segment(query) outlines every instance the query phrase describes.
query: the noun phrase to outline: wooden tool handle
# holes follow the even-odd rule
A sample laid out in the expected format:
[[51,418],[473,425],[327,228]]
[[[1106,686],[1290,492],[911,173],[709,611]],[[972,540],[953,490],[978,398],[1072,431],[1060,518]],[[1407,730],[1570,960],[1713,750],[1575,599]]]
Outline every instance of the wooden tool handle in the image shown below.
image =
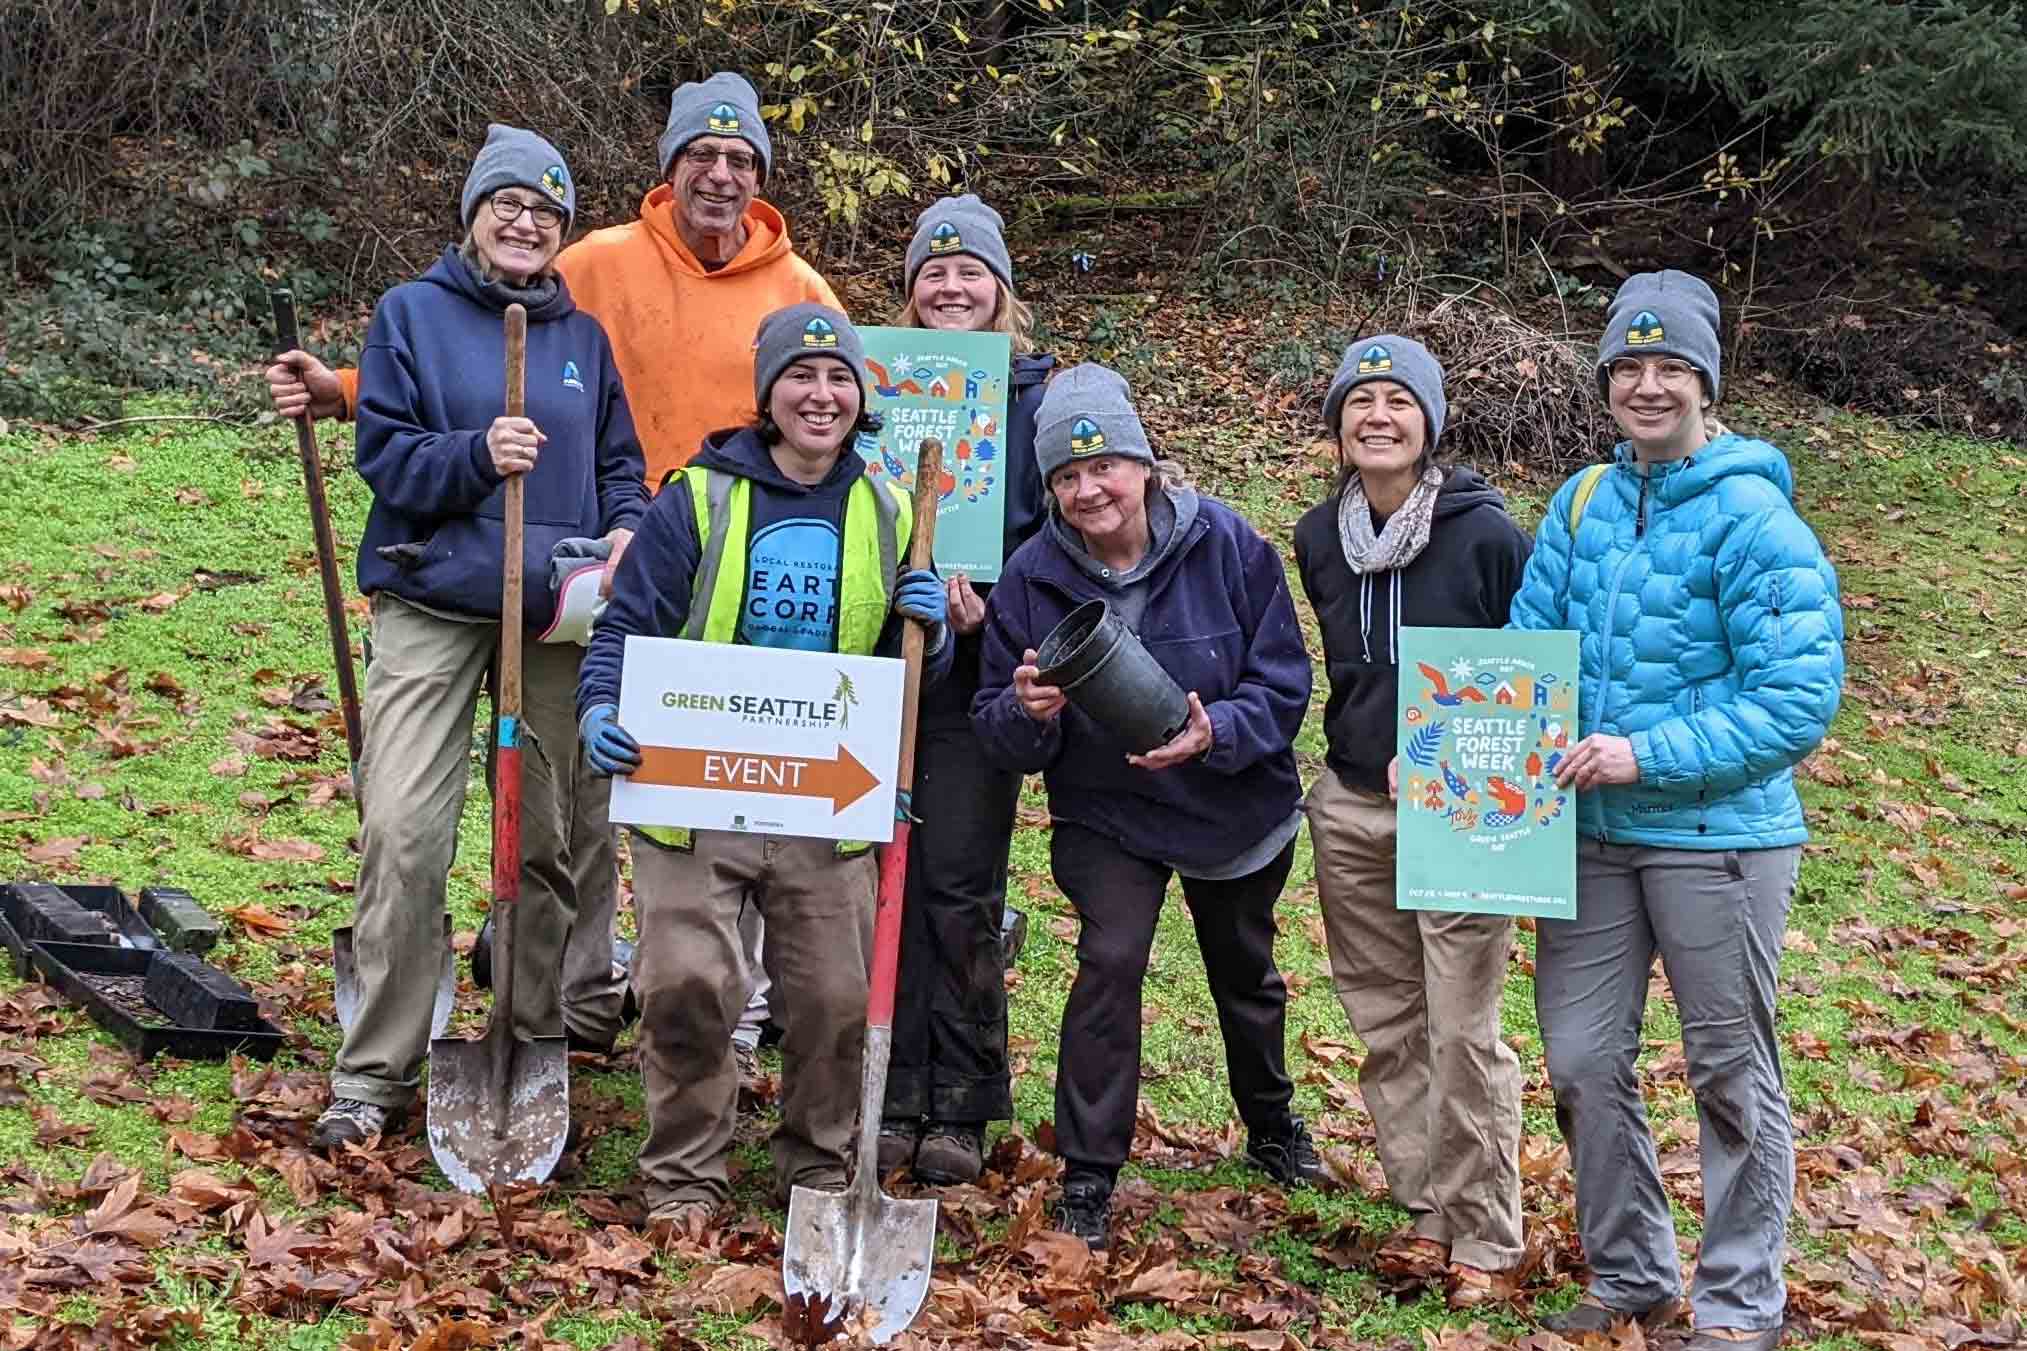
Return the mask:
[[[914,490],[912,532],[908,563],[911,570],[931,568],[933,561],[933,545],[939,505],[943,447],[941,441],[930,437],[920,443]],[[912,620],[905,624],[901,650],[905,665],[903,714],[897,784],[901,792],[912,791],[920,681],[926,638],[925,626]]]
[[[504,555],[499,700],[498,711],[501,716],[518,718],[521,712],[524,567],[524,474],[513,474],[506,479],[504,507]],[[506,416],[525,417],[526,308],[517,303],[509,305],[505,313],[506,357]]]

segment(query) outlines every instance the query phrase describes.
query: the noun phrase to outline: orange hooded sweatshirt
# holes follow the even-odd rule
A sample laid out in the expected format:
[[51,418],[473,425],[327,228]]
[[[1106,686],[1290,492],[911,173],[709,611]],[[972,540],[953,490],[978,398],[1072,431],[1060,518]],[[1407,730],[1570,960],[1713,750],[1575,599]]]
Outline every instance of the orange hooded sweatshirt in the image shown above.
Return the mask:
[[[610,341],[645,457],[647,486],[656,491],[666,475],[690,461],[709,432],[746,422],[754,416],[752,346],[760,321],[775,310],[805,300],[843,309],[830,287],[791,247],[786,222],[777,209],[755,197],[743,218],[749,240],[732,260],[716,271],[707,271],[676,232],[670,187],[664,182],[645,195],[637,221],[592,232],[561,252],[556,264],[578,306],[600,321]],[[357,372],[341,369],[339,375],[349,413],[357,404]]]

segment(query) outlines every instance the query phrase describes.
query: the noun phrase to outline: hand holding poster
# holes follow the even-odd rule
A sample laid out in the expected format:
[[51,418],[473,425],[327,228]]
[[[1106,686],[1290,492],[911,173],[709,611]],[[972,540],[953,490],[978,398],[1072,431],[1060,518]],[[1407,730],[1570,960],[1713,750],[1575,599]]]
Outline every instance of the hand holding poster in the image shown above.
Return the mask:
[[1005,333],[866,326],[858,329],[866,350],[871,410],[883,416],[884,426],[877,438],[860,436],[858,446],[872,477],[885,477],[911,492],[920,444],[926,438],[939,439],[944,447],[944,467],[934,549],[934,563],[945,578],[960,572],[979,582],[996,581],[1003,559],[1006,426],[1009,394],[1010,340]]
[[1403,627],[1398,706],[1397,907],[1570,919],[1575,916],[1575,791],[1556,787],[1555,770],[1577,738],[1577,636],[1574,632]]
[[619,722],[642,746],[643,766],[613,783],[610,818],[615,823],[754,831],[796,836],[888,842],[893,836],[904,664],[895,659],[631,636],[627,637],[619,707]]

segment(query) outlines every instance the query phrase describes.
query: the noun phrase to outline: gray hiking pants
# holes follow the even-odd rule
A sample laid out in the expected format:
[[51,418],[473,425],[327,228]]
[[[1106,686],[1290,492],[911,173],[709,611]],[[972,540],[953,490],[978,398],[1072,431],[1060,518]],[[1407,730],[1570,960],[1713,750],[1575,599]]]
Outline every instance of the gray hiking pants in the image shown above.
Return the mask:
[[1651,963],[1657,950],[1678,1008],[1689,1078],[1698,1106],[1704,1223],[1691,1300],[1697,1327],[1763,1330],[1781,1326],[1786,1295],[1782,1269],[1794,1183],[1793,1136],[1774,1029],[1778,965],[1800,858],[1800,847],[1736,851],[1693,851],[1604,844],[1585,838],[1579,845],[1577,919],[1539,922],[1535,1001],[1560,1125],[1572,1155],[1580,1236],[1593,1277],[1589,1293],[1612,1309],[1641,1310],[1680,1295],[1676,1236],[1635,1071]]

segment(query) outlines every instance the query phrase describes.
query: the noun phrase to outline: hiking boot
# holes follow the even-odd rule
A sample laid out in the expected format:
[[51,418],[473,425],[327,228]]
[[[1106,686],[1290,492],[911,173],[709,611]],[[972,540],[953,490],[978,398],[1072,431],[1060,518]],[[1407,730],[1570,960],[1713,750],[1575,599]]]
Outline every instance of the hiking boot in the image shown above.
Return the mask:
[[333,1101],[317,1120],[310,1135],[310,1145],[313,1149],[329,1151],[363,1143],[371,1138],[390,1134],[404,1123],[407,1114],[405,1109],[384,1107],[357,1099],[341,1098]]
[[491,962],[494,928],[493,915],[489,912],[475,936],[469,959],[473,985],[479,989],[488,990],[492,989],[492,973]]
[[1072,1176],[1064,1182],[1061,1199],[1054,1212],[1053,1221],[1055,1229],[1084,1239],[1093,1251],[1103,1251],[1108,1245],[1109,1201],[1112,1188],[1102,1177]]
[[1639,1322],[1647,1333],[1656,1331],[1674,1319],[1682,1307],[1680,1301],[1672,1297],[1641,1310],[1620,1310],[1603,1305],[1587,1295],[1581,1302],[1562,1312],[1547,1315],[1536,1320],[1544,1329],[1571,1340],[1587,1335],[1611,1336],[1626,1323]]
[[1330,1183],[1306,1126],[1301,1117],[1291,1118],[1288,1133],[1278,1137],[1249,1137],[1246,1158],[1284,1187],[1299,1186],[1323,1187]]
[[883,1119],[877,1143],[876,1166],[880,1177],[886,1178],[899,1169],[910,1168],[915,1164],[919,1147],[922,1141],[922,1124],[919,1120],[905,1119],[888,1120]]
[[1004,910],[1000,933],[1000,942],[1003,968],[1011,970],[1024,947],[1027,939],[1029,923],[1027,915],[1020,909],[1009,906]]
[[967,1184],[977,1181],[983,1170],[983,1125],[978,1123],[930,1122],[926,1128],[914,1161],[914,1175],[920,1181],[933,1185]]
[[667,1204],[655,1208],[648,1216],[645,1225],[646,1237],[652,1245],[665,1248],[682,1239],[698,1239],[717,1214],[718,1207],[707,1201],[694,1200]]

